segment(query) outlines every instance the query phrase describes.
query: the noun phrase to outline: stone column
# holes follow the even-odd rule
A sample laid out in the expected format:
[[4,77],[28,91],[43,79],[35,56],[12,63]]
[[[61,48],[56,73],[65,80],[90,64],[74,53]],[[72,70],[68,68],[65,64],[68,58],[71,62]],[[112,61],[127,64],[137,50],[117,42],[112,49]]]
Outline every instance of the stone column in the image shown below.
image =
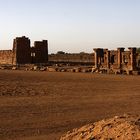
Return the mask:
[[136,70],[136,48],[128,48],[130,51],[130,58],[131,60],[130,59],[131,70]]
[[110,69],[110,51],[108,49],[106,53],[107,59],[107,68]]
[[94,51],[94,56],[95,64],[95,68],[98,68],[98,49],[93,49]]
[[120,69],[121,68],[122,58],[122,53],[124,50],[124,48],[119,48],[117,49],[118,53],[118,68]]
[[14,39],[13,41],[13,45],[12,54],[13,52],[12,59],[12,64],[15,65],[17,64],[17,55],[16,57],[17,52],[16,43],[16,39]]

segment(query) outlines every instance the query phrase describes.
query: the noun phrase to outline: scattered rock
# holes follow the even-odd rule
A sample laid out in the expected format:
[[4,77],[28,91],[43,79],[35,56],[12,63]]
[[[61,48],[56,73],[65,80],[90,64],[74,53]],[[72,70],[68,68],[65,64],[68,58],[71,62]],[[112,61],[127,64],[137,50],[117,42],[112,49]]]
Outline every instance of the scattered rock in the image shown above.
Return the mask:
[[82,69],[81,72],[86,73],[90,71],[87,69]]
[[47,71],[52,72],[56,72],[56,69],[54,68],[49,68],[48,66]]
[[17,67],[12,67],[12,70],[17,70]]
[[81,72],[81,68],[77,68],[76,67],[75,72],[79,73],[77,72]]
[[42,67],[41,69],[40,67],[40,71],[46,71],[46,67]]
[[6,69],[6,68],[1,66],[0,69],[2,70]]
[[35,66],[33,68],[34,71],[38,70],[38,68],[39,67]]

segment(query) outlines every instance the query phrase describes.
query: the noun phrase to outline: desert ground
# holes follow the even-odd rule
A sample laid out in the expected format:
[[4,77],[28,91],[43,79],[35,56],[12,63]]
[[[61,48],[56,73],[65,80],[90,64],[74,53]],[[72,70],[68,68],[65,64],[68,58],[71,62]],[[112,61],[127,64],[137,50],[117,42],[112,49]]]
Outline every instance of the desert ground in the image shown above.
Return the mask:
[[140,76],[112,75],[103,74],[81,73],[45,72],[19,71],[5,70],[0,70],[0,140],[58,140],[63,133],[65,133],[69,130],[106,118],[112,117],[116,115],[121,115],[125,113],[140,114]]

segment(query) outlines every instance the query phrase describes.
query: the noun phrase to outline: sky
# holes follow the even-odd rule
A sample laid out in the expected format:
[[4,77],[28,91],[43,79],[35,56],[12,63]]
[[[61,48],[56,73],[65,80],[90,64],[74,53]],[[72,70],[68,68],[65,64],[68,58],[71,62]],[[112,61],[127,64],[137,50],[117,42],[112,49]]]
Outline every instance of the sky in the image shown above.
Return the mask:
[[126,47],[124,48],[133,47],[140,47],[140,0],[0,0],[0,49],[12,49],[13,40],[15,37],[26,36],[30,38],[32,43],[37,40],[49,40],[49,53],[55,53],[58,51],[62,51],[71,53],[78,52],[92,52],[94,48],[104,48],[115,49],[118,47]]

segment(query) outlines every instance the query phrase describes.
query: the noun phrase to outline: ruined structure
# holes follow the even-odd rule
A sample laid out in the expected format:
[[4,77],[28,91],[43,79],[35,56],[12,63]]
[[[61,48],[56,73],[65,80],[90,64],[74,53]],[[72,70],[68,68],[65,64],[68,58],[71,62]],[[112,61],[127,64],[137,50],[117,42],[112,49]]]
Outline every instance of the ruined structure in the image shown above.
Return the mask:
[[31,50],[30,43],[30,39],[25,37],[25,36],[21,37],[16,37],[18,38],[14,39],[13,44],[13,64],[27,64],[31,63]]
[[0,64],[12,64],[13,52],[12,50],[0,50]]
[[31,59],[32,63],[44,63],[48,62],[48,41],[46,40],[42,40],[44,41],[36,41],[35,40],[34,45],[31,49]]
[[62,63],[69,63],[78,64],[82,64],[93,65],[94,63],[94,53],[66,53],[62,54],[51,54],[47,57],[49,57],[49,62]]
[[42,63],[46,63],[48,60],[48,42],[47,40],[39,41],[35,41],[33,47],[31,47],[30,39],[24,36],[22,37],[17,37],[13,42],[13,49],[11,50],[1,50],[0,53],[0,64],[8,64],[12,65],[23,64],[29,64]]
[[136,49],[137,48],[129,48],[126,52],[124,48],[119,48],[116,50],[111,50],[99,48],[94,49],[94,53],[74,53],[76,54],[62,53],[52,54],[48,55],[48,41],[46,40],[40,41],[36,41],[34,42],[34,46],[31,47],[31,43],[29,38],[22,36],[23,37],[18,37],[14,39],[13,44],[13,49],[11,50],[1,50],[0,53],[0,64],[12,65],[31,64],[45,64],[49,61],[49,65],[58,64],[56,63],[72,64],[73,66],[82,65],[94,66],[94,67],[91,72],[110,73],[120,73],[135,74],[139,74],[140,70],[140,55],[137,54]]
[[138,65],[137,57],[136,48],[127,48],[129,49],[128,51],[124,51],[124,48],[119,48],[116,50],[111,50],[111,51],[107,49],[95,48],[97,49],[94,49],[95,54],[94,56],[95,66],[93,72],[99,72],[114,73],[128,73],[126,74],[138,73],[139,70]]

